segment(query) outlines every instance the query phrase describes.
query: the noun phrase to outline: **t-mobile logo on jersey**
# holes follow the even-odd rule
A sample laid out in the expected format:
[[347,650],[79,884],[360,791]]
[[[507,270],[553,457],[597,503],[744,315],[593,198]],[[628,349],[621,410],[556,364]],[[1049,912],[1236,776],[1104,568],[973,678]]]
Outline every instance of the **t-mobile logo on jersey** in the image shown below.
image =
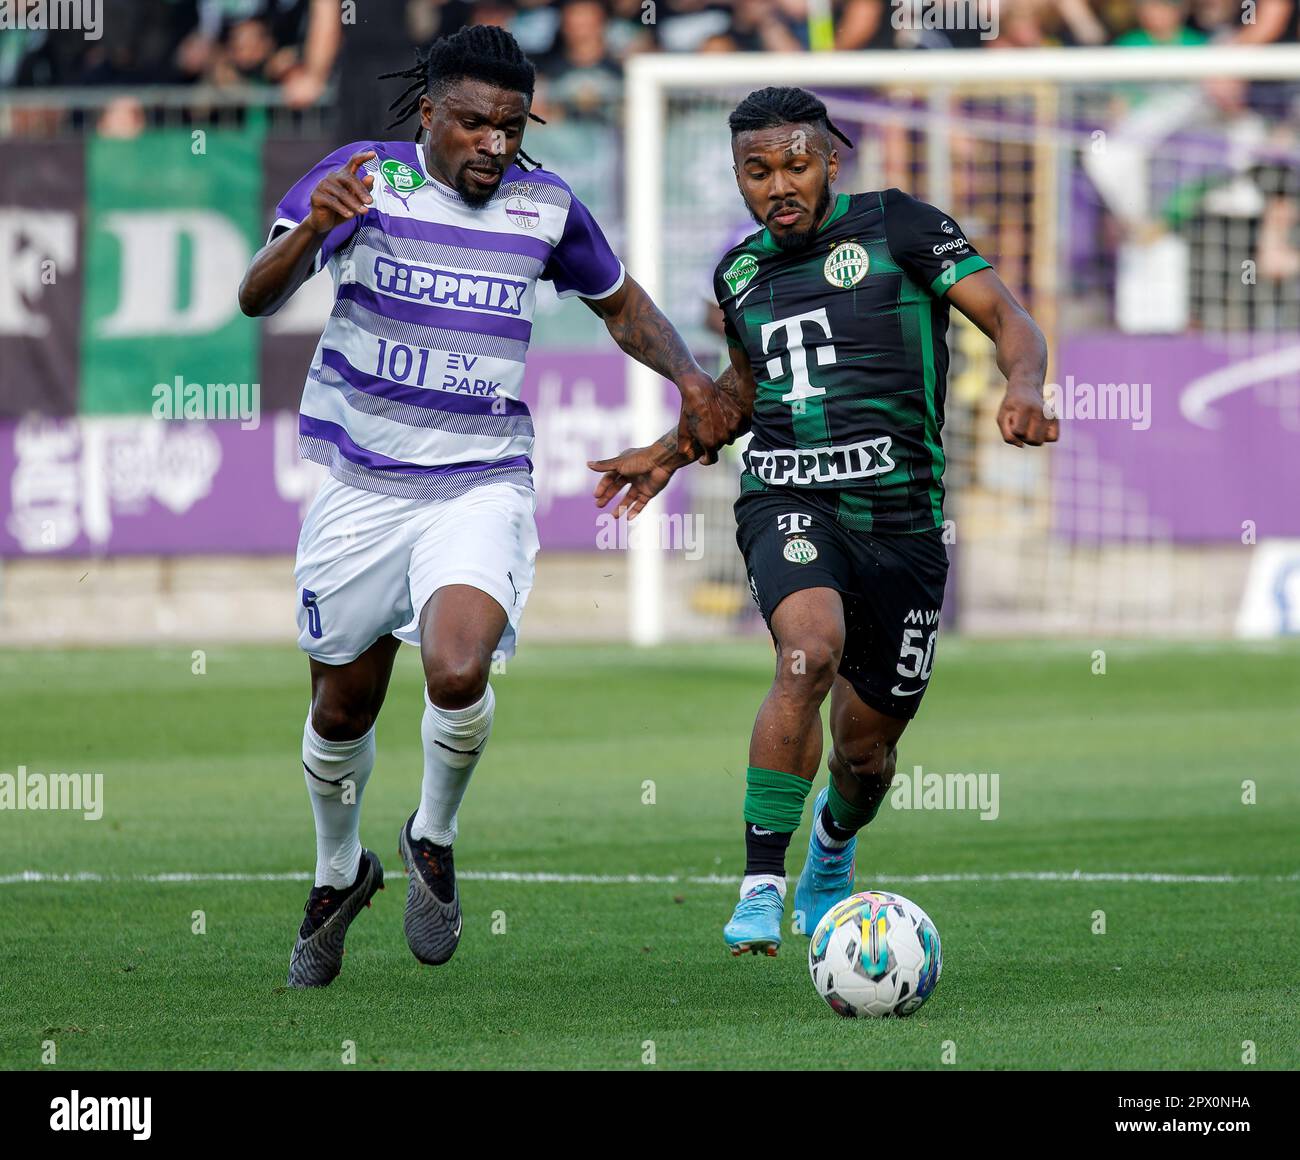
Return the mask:
[[[820,330],[827,339],[832,336],[826,308],[816,310],[766,323],[760,328],[763,353],[768,353],[773,336],[783,331],[786,337],[786,352],[789,358],[793,389],[782,397],[783,402],[792,403],[826,394],[825,388],[814,387],[809,380],[807,354],[803,342],[803,328],[805,323]],[[836,361],[835,347],[829,343],[815,348],[817,366],[833,365]],[[782,359],[778,356],[767,359],[766,368],[768,378],[774,381],[784,378]]]
[[802,513],[791,513],[778,516],[777,521],[779,530],[787,534],[800,534],[811,525],[812,517]]

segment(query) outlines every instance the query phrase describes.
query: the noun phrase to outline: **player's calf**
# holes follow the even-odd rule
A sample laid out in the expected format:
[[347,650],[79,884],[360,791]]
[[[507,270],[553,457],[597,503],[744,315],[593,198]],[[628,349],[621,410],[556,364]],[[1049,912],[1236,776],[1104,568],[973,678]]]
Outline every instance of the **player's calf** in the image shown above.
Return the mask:
[[778,603],[770,621],[778,653],[773,683],[759,711],[751,741],[744,814],[745,824],[746,866],[737,907],[724,929],[724,940],[734,954],[749,951],[774,955],[781,942],[780,929],[786,890],[785,857],[820,762],[822,747],[821,704],[834,684],[844,645],[843,607],[838,591],[825,586],[792,592]]
[[906,723],[871,710],[846,688],[838,688],[832,712],[833,751],[828,763],[832,779],[816,798],[807,856],[795,891],[793,927],[809,937],[832,906],[852,892],[858,833],[874,819],[891,784],[897,760],[896,742]]
[[747,787],[744,810],[746,866],[740,889],[740,898],[731,918],[724,928],[724,941],[733,954],[751,953],[775,955],[781,942],[780,930],[786,890],[785,858],[793,834],[801,819],[805,799],[811,788],[811,780],[794,774],[752,766],[747,771]]

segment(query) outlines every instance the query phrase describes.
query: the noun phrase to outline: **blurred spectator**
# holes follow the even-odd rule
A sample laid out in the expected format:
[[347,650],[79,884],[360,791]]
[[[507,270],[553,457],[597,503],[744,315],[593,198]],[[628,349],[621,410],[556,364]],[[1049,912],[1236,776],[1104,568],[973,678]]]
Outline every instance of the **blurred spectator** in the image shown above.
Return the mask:
[[1055,0],[1052,25],[1057,29],[1057,40],[1064,45],[1077,45],[1098,46],[1107,42],[1109,35],[1105,24],[1088,0]]
[[654,47],[653,31],[655,10],[648,7],[644,0],[612,0],[606,38],[610,53],[621,61],[638,52],[647,51]]
[[[304,18],[306,25],[301,49],[281,49],[279,55],[284,65],[283,72],[277,74],[287,104],[292,108],[305,108],[315,104],[321,97],[327,85],[339,52],[342,29],[338,0],[310,0]],[[286,60],[284,54],[291,51],[294,55]]]
[[725,34],[731,25],[731,16],[726,6],[705,0],[657,0],[655,29],[659,47],[667,52],[692,52],[709,37]]
[[103,137],[126,139],[137,137],[144,132],[147,126],[146,112],[138,98],[126,96],[116,98],[107,105],[101,113],[96,128],[98,134]]
[[1295,0],[1258,0],[1253,23],[1246,24],[1244,10],[1241,16],[1241,26],[1233,38],[1235,42],[1243,44],[1294,43],[1298,37],[1300,17],[1300,4]]
[[1243,26],[1244,7],[1239,0],[1192,0],[1189,15],[1189,25],[1205,34],[1210,40],[1221,41],[1235,37]]
[[38,85],[74,85],[79,84],[134,85],[174,83],[182,79],[174,65],[177,47],[199,18],[196,0],[104,0],[100,39],[93,41],[85,40],[79,31],[69,30],[37,34],[44,38],[29,62],[30,72],[19,82]]
[[732,35],[728,31],[711,35],[699,44],[695,51],[701,54],[729,54],[738,51],[736,43]]
[[[376,79],[382,74],[406,68],[413,62],[417,40],[412,34],[410,22],[422,16],[408,0],[366,0],[356,5],[356,24],[343,26],[338,55],[337,80],[337,134],[344,141],[388,138],[398,135],[414,135],[417,126],[411,124],[390,131],[385,128],[393,120],[387,108],[401,91],[406,82]],[[469,17],[469,9],[454,14],[462,19]],[[425,16],[443,14],[424,12]]]
[[1048,42],[1043,26],[1043,6],[1036,0],[1003,0],[998,9],[998,35],[987,42],[989,46],[1000,49],[1011,48],[1033,48],[1044,47]]
[[1205,44],[1208,39],[1207,34],[1188,25],[1188,6],[1185,0],[1137,0],[1136,14],[1139,26],[1118,36],[1114,44],[1127,47],[1183,46]]
[[835,28],[835,49],[841,51],[870,50],[886,49],[893,46],[893,30],[891,18],[893,7],[884,0],[839,0],[834,6]]
[[564,106],[569,115],[584,118],[610,117],[621,95],[621,71],[609,52],[605,38],[607,17],[604,5],[597,0],[568,0],[563,6],[555,50],[541,62],[541,70],[548,80],[548,96],[550,101]]
[[776,8],[775,0],[736,0],[732,13],[731,36],[738,48],[743,51],[795,52],[803,46],[781,17]]
[[268,80],[267,68],[275,52],[276,46],[269,26],[261,19],[240,20],[230,27],[214,60],[209,75],[209,80],[221,85],[264,82]]
[[475,25],[493,25],[505,28],[512,28],[517,14],[517,6],[507,0],[477,0],[470,11],[468,23]]

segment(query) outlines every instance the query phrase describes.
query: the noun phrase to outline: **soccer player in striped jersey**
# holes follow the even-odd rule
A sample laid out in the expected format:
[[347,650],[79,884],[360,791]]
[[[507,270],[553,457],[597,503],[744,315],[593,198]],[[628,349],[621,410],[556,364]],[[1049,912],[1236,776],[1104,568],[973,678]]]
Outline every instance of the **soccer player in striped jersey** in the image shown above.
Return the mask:
[[[752,93],[730,116],[735,177],[747,207],[761,228],[723,255],[714,285],[732,365],[718,381],[730,420],[725,441],[752,428],[736,509],[737,535],[754,595],[777,646],[776,675],[751,733],[744,814],[746,861],[740,900],[723,933],[731,951],[775,954],[781,942],[786,854],[823,756],[821,705],[830,696],[830,780],[815,800],[808,852],[794,896],[794,928],[809,936],[833,904],[852,892],[857,833],[875,817],[894,775],[898,740],[917,710],[930,680],[948,564],[943,539],[943,427],[949,310],[954,305],[992,339],[1007,388],[997,419],[1002,438],[1017,447],[1055,441],[1059,425],[1043,411],[1046,342],[1038,328],[951,216],[896,189],[835,195],[839,141],[848,144],[816,97],[799,88],[769,88]],[[597,501],[602,507],[627,487],[616,511],[633,515],[702,449],[685,450],[676,430],[655,444],[598,463]]]
[[283,196],[266,246],[254,257],[240,289],[240,307],[249,315],[273,314],[313,272],[330,270],[336,301],[306,377],[300,417],[300,453],[330,470],[303,523],[296,564],[300,644],[310,657],[312,696],[301,753],[317,834],[316,874],[290,961],[290,986],[324,986],[339,973],[347,926],[383,883],[381,862],[359,841],[360,803],[375,760],[375,726],[400,641],[420,645],[425,676],[424,765],[420,803],[400,832],[399,849],[409,875],[404,931],[415,958],[430,965],[447,962],[457,946],[462,924],[452,853],[459,805],[490,735],[495,699],[488,679],[495,651],[511,654],[533,578],[537,544],[531,476],[532,420],[520,396],[538,280],[550,280],[561,297],[578,296],[600,316],[620,348],[676,383],[683,396],[683,446],[714,440],[713,385],[667,319],[621,265],[594,219],[561,178],[534,164],[521,147],[534,89],[534,68],[509,33],[493,26],[473,26],[435,43],[410,71],[397,122],[419,113],[417,143],[362,140],[328,155]]

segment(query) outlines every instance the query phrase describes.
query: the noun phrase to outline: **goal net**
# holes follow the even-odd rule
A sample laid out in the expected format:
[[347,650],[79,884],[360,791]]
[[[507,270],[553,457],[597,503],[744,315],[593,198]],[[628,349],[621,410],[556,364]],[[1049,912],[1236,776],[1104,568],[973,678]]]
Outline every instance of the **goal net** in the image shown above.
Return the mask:
[[[1223,635],[1231,632],[1250,564],[1249,553],[1268,467],[1185,462],[1234,435],[1222,429],[1225,411],[1243,388],[1260,421],[1300,431],[1300,366],[1291,339],[1300,327],[1300,59],[1295,48],[888,53],[636,59],[628,74],[626,196],[629,265],[713,368],[725,357],[722,338],[710,324],[711,273],[719,256],[753,226],[732,176],[727,114],[746,93],[767,84],[798,85],[816,91],[856,148],[842,149],[839,192],[898,187],[951,213],[1042,327],[1051,349],[1047,397],[1064,422],[1060,445],[1039,451],[1004,446],[993,421],[1003,388],[991,343],[954,309],[946,417],[946,534],[952,566],[946,614],[960,631],[974,634]],[[731,506],[739,490],[739,461],[734,447],[718,466],[681,472],[666,503],[641,517],[664,524],[671,509],[675,535],[633,537],[630,636],[639,643],[762,632],[735,542]],[[629,387],[645,442],[672,423],[652,374],[632,368]]]

